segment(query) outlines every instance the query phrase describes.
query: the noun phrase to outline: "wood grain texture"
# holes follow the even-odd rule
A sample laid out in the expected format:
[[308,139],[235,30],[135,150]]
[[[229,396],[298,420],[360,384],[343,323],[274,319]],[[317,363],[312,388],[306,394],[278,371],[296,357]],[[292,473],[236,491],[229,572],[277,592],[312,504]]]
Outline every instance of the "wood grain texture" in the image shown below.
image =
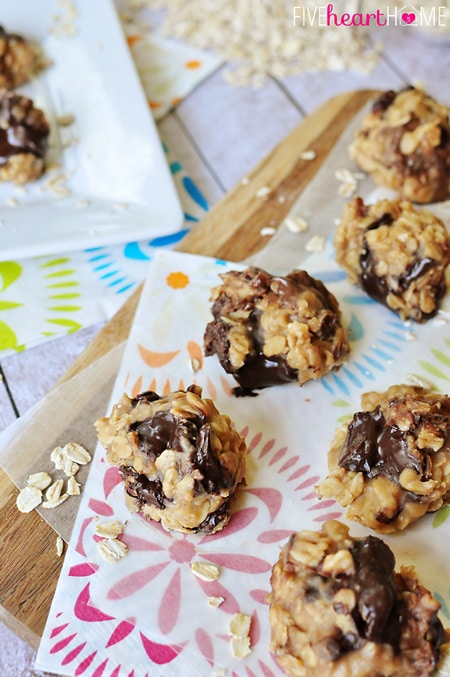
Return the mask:
[[[302,191],[316,173],[350,120],[363,105],[376,94],[373,89],[338,96],[307,117],[262,161],[247,175],[248,183],[239,183],[223,197],[211,212],[205,216],[199,227],[194,227],[183,239],[177,249],[182,251],[219,257],[231,261],[240,261],[261,249],[267,242],[267,238],[261,234],[261,228],[270,225],[276,227],[281,223]],[[316,151],[316,158],[312,161],[302,160],[299,153],[307,148]],[[268,187],[271,192],[265,197],[258,196],[258,190]]]
[[[359,91],[338,96],[307,117],[261,162],[248,175],[248,183],[240,183],[216,205],[212,211],[188,233],[179,246],[178,250],[240,261],[260,249],[267,241],[260,233],[261,228],[272,221],[277,224],[281,222],[299,195],[318,170],[341,133],[355,113],[374,95],[375,91]],[[0,555],[0,619],[25,640],[35,645],[43,630],[63,560],[55,555],[55,531],[35,512],[23,515],[18,512],[15,503],[17,489],[5,473],[0,470],[0,518],[2,525]],[[101,330],[63,376],[63,380],[70,378],[127,338],[139,297],[139,288],[111,320]],[[302,161],[298,155],[305,148],[313,148],[317,154],[314,161]],[[257,196],[258,189],[267,185],[271,191],[266,200]]]

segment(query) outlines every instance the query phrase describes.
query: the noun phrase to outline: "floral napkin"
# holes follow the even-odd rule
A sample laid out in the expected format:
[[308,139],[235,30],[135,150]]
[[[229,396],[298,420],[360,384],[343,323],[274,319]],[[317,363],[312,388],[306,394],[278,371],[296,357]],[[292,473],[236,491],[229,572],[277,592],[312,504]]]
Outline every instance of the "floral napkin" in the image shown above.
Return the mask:
[[[215,357],[202,357],[203,331],[210,318],[210,288],[218,283],[220,273],[237,265],[208,258],[161,250],[153,259],[125,350],[108,411],[125,390],[130,396],[149,389],[162,393],[197,382],[203,389],[203,396],[213,398],[219,410],[229,415],[246,440],[248,450],[246,484],[234,507],[231,522],[218,534],[206,536],[164,532],[158,523],[146,521],[125,509],[122,484],[117,469],[107,465],[104,449],[98,444],[38,654],[36,667],[63,675],[91,677],[158,677],[196,677],[219,676],[278,677],[282,674],[270,652],[267,594],[270,589],[270,573],[281,547],[292,531],[307,528],[318,529],[327,518],[343,517],[341,508],[332,500],[317,500],[313,486],[326,474],[326,452],[335,428],[358,408],[362,392],[414,379],[445,389],[449,381],[450,348],[445,323],[434,321],[413,328],[348,283],[344,273],[338,268],[329,243],[323,252],[309,256],[304,268],[325,282],[338,299],[351,339],[351,353],[344,366],[326,377],[302,387],[292,384],[262,390],[257,397],[237,398],[231,393],[235,381],[224,373]],[[445,533],[450,510],[444,509],[395,536],[386,537],[399,564],[414,564],[424,584],[431,589],[442,605],[441,618],[446,626],[450,623],[449,563]],[[126,525],[120,540],[128,547],[125,556],[114,564],[103,559],[99,552],[95,525],[115,519]],[[251,617],[251,654],[242,660],[231,655],[228,624],[231,615],[239,611]],[[192,562],[214,563],[220,569],[217,581],[203,581],[192,574]],[[356,535],[368,533],[363,527],[350,523],[351,532]],[[216,609],[207,603],[210,597],[224,598]],[[200,369],[192,371],[193,357]]]

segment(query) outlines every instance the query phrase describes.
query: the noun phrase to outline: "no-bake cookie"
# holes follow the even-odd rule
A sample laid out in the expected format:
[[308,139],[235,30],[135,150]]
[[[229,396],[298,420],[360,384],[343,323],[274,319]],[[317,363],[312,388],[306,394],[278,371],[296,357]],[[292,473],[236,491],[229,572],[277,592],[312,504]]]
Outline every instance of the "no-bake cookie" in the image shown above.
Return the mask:
[[139,511],[148,519],[158,520],[166,530],[213,533],[223,528],[229,520],[232,501],[244,479],[247,449],[243,437],[237,432],[228,416],[219,412],[211,399],[201,398],[202,390],[193,384],[186,390],[177,391],[161,396],[150,390],[130,399],[125,393],[113,408],[111,416],[96,421],[98,437],[106,449],[106,457],[110,464],[117,465],[124,481],[126,502],[131,511]]
[[383,93],[374,102],[371,110],[364,118],[349,148],[350,157],[380,185],[397,191],[402,197],[417,203],[427,203],[447,200],[450,196],[450,139],[449,108],[439,103],[420,89],[411,87],[397,92],[390,90]]
[[295,380],[301,385],[310,380],[319,378],[341,365],[349,350],[346,330],[341,323],[341,315],[337,300],[321,281],[314,279],[304,270],[295,270],[286,276],[276,276],[253,266],[241,271],[229,271],[221,275],[222,284],[214,288],[211,295],[213,320],[207,324],[204,339],[204,349],[207,356],[216,354],[225,371],[233,375],[241,387],[235,390],[236,394],[247,394],[257,389]]
[[412,319],[419,322],[425,321],[437,312],[440,302],[446,291],[446,269],[450,261],[450,237],[443,222],[428,210],[418,209],[408,200],[382,200],[366,206],[360,197],[356,197],[346,205],[343,216],[335,231],[334,241],[336,260],[347,271],[350,281],[359,285],[372,297],[400,315],[403,320]]
[[362,408],[352,419],[337,430],[328,453],[328,476],[317,488],[318,497],[336,498],[341,505],[348,508],[347,516],[380,533],[387,533],[402,530],[428,512],[434,512],[450,502],[450,396],[433,393],[419,386],[395,385],[383,393],[369,392],[361,397]]
[[28,81],[33,74],[36,64],[37,53],[25,38],[17,34],[7,32],[4,27],[0,25],[0,88],[14,88]]
[[306,530],[295,533],[284,546],[272,571],[270,600],[271,649],[286,674],[297,677],[430,677],[436,668],[440,647],[446,638],[444,629],[437,615],[440,604],[418,580],[413,567],[401,567],[399,572],[395,572],[395,558],[389,547],[379,538],[372,536],[361,538],[351,537],[345,524],[332,520],[324,523],[320,532]]
[[45,156],[48,148],[49,126],[44,114],[41,110],[35,107],[32,100],[24,96],[1,89],[0,94],[0,181],[10,181],[16,184],[23,184],[35,180],[41,176],[45,168]]

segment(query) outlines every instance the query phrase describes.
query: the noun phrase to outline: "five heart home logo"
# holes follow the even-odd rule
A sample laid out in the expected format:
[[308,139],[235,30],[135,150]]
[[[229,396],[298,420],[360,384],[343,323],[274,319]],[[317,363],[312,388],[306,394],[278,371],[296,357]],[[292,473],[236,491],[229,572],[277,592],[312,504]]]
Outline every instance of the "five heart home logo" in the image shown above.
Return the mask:
[[405,12],[401,14],[402,23],[403,22],[407,24],[412,24],[416,20],[416,16],[415,13],[411,12]]

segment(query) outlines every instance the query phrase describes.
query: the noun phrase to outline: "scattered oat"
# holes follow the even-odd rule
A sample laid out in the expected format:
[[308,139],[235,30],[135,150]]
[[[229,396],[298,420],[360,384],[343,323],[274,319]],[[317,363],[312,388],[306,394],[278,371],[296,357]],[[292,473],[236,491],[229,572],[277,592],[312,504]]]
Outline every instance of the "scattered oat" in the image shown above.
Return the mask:
[[44,190],[49,190],[54,196],[59,198],[68,197],[71,193],[70,189],[66,185],[66,181],[70,178],[74,171],[72,170],[65,173],[58,171],[49,175],[46,181],[42,184],[41,189]]
[[405,382],[410,385],[422,387],[431,390],[435,390],[435,386],[432,382],[425,378],[419,375],[412,373],[408,373],[405,378]]
[[27,479],[27,484],[30,486],[35,487],[42,491],[49,487],[52,482],[51,476],[46,472],[38,472],[30,475]]
[[75,118],[73,114],[66,113],[68,114],[63,114],[57,117],[57,122],[58,126],[69,126],[73,124],[75,120]]
[[210,596],[208,597],[207,598],[207,602],[210,607],[215,608],[219,607],[224,601],[224,598],[220,596]]
[[107,561],[113,563],[117,562],[123,557],[127,554],[127,546],[121,541],[115,538],[109,539],[110,538],[97,542],[97,548],[102,557]]
[[19,493],[16,500],[16,505],[20,512],[25,513],[30,512],[42,503],[42,494],[41,490],[36,487],[32,486],[25,486]]
[[59,0],[58,4],[62,11],[62,13],[53,16],[53,22],[50,28],[50,32],[60,37],[70,37],[76,34],[77,31],[75,21],[78,16],[78,11],[72,0]]
[[232,655],[236,658],[243,659],[251,653],[250,641],[250,637],[232,637],[230,641],[230,646]]
[[258,189],[256,193],[256,197],[260,197],[265,198],[270,194],[271,190],[268,186],[262,186],[262,187]]
[[122,534],[124,529],[124,525],[120,522],[116,520],[98,523],[97,522],[95,529],[96,534],[104,538],[109,539],[115,539]]
[[62,479],[58,479],[49,486],[45,494],[46,500],[50,502],[53,502],[59,499],[62,493],[64,486],[64,482]]
[[64,460],[62,469],[67,477],[70,477],[76,475],[80,467],[80,465],[70,459],[65,457]]
[[250,632],[251,616],[238,612],[232,615],[229,622],[229,631],[232,636],[230,643],[231,652],[234,657],[240,658],[244,658],[251,652],[249,632]]
[[201,366],[201,363],[199,359],[192,356],[189,360],[189,365],[191,369],[192,372],[195,373],[200,370]]
[[244,176],[241,180],[241,184],[244,185],[248,185],[250,181],[250,179],[246,176]]
[[56,469],[61,471],[64,467],[65,461],[65,457],[64,452],[62,447],[58,446],[53,449],[50,455],[50,459],[53,463]]
[[210,582],[218,579],[220,575],[220,570],[218,566],[214,564],[203,562],[195,561],[190,564],[192,573],[196,576],[202,580]]
[[206,0],[187,2],[183,0],[146,0],[146,4],[154,5],[160,10],[165,10],[159,32],[163,35],[180,39],[198,48],[212,50],[226,64],[223,78],[232,85],[260,87],[265,84],[269,76],[279,78],[311,71],[335,71],[356,70],[369,74],[380,59],[379,52],[371,45],[370,30],[363,27],[350,32],[343,32],[340,26],[322,26],[320,22],[309,22],[305,13],[305,5],[308,12],[308,3],[300,3],[293,8],[284,0],[272,0],[268,3],[257,0],[230,0],[221,4],[218,12],[217,3]]
[[340,168],[335,171],[335,177],[340,183],[338,190],[339,195],[346,198],[350,198],[357,192],[358,186],[358,181],[366,178],[366,174],[361,172],[352,172],[346,168]]
[[235,612],[231,617],[229,621],[229,632],[234,636],[241,637],[249,634],[250,627],[251,621],[251,617],[241,612]]
[[309,226],[307,222],[304,218],[296,216],[289,216],[285,218],[284,223],[288,229],[292,232],[296,233],[300,233],[304,232],[308,230]]
[[128,203],[124,202],[119,202],[115,203],[115,208],[120,211],[124,211],[128,209]]
[[19,203],[17,199],[11,196],[6,199],[6,204],[10,207],[15,208],[17,207]]
[[84,198],[79,198],[76,203],[76,207],[80,208],[84,207],[89,206],[89,202],[88,200]]
[[81,484],[76,481],[74,476],[73,475],[68,478],[67,485],[67,493],[72,496],[75,495],[80,495],[81,491]]
[[63,448],[63,452],[66,458],[80,465],[84,465],[89,463],[92,459],[91,454],[81,445],[77,443],[73,442],[68,442]]
[[306,251],[313,253],[320,253],[325,249],[325,245],[326,241],[324,236],[315,235],[309,239],[305,246]]
[[348,182],[342,183],[339,185],[338,190],[339,195],[345,198],[350,198],[354,196],[357,190],[357,185],[356,181],[352,181],[354,182]]
[[275,234],[276,232],[276,228],[271,226],[265,226],[267,227],[263,227],[260,231],[261,236],[271,236]]
[[286,197],[284,195],[280,195],[278,198],[278,202],[281,204],[284,204],[286,200]]
[[316,151],[312,150],[305,150],[301,152],[299,157],[303,160],[308,161],[314,160],[316,157]]
[[56,552],[58,557],[59,557],[63,554],[64,548],[64,542],[62,538],[58,535],[56,539]]
[[211,675],[211,677],[226,677],[227,673],[228,672],[226,668],[216,668]]
[[406,332],[405,333],[405,337],[406,341],[411,342],[415,341],[417,338],[417,337],[412,331],[408,331]]
[[49,509],[53,509],[57,507],[63,503],[69,498],[69,493],[65,493],[63,494],[57,498],[52,500],[47,500],[45,501],[41,504],[43,508]]

